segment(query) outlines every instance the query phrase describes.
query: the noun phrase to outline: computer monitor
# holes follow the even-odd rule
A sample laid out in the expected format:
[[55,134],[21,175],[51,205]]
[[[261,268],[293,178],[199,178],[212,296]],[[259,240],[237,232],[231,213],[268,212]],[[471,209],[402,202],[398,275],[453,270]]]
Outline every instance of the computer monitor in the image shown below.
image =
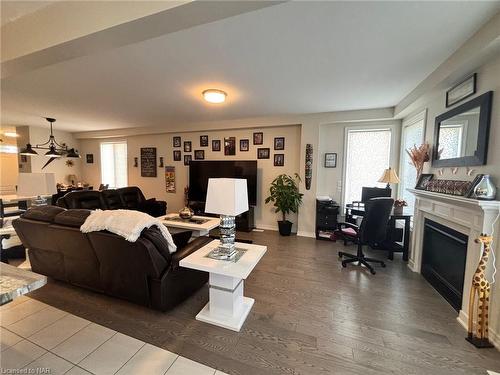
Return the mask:
[[387,188],[367,187],[362,187],[362,191],[361,202],[364,203],[373,198],[382,197],[391,197],[392,192],[391,188]]

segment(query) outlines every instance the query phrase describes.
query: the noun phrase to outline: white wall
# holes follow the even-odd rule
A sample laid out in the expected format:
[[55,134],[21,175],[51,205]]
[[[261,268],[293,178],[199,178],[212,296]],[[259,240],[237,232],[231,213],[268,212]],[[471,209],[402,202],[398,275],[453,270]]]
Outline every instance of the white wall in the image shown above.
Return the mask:
[[[206,131],[148,135],[120,138],[127,141],[128,163],[128,184],[139,186],[147,197],[153,197],[167,201],[169,212],[176,212],[184,206],[184,189],[188,184],[188,167],[183,165],[183,156],[187,154],[194,156],[194,150],[205,150],[205,160],[257,160],[257,148],[270,148],[270,159],[258,159],[258,170],[257,203],[255,210],[255,222],[257,227],[265,229],[275,229],[277,225],[278,215],[274,213],[271,205],[265,205],[264,201],[267,196],[269,186],[272,180],[278,175],[284,173],[292,175],[300,171],[299,161],[301,137],[300,125],[269,127],[262,129],[249,128],[219,131]],[[176,166],[176,193],[167,193],[165,187],[164,169],[158,167],[158,174],[156,178],[140,177],[140,147],[157,147],[157,158],[163,157],[165,166]],[[100,182],[100,155],[99,146],[102,140],[81,140],[81,149],[83,160],[83,179],[97,187]],[[174,162],[172,140],[173,136],[181,136],[182,142],[191,140],[193,152],[184,153],[183,148],[174,148],[181,151],[182,160]],[[225,156],[223,146],[224,137],[236,137],[236,156]],[[274,151],[273,144],[275,137],[285,137],[285,150]],[[253,134],[257,131],[262,131],[264,135],[264,145],[252,145]],[[285,155],[285,165],[281,167],[274,167],[273,158],[274,153]],[[250,144],[249,152],[239,151],[239,139],[248,139]],[[211,143],[213,139],[221,140],[221,152],[212,152]],[[200,135],[209,135],[209,147],[200,147]],[[94,154],[94,164],[85,163],[85,156],[88,152]],[[290,215],[289,220],[295,223],[294,230],[296,230],[297,220],[297,215]],[[133,167],[135,157],[139,158],[139,167]]]

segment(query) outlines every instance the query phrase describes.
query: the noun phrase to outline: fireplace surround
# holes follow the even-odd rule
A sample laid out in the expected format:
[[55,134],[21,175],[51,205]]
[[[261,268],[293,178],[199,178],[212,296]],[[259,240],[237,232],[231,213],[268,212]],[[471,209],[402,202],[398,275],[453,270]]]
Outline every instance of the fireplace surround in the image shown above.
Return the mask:
[[[466,330],[468,318],[467,314],[472,277],[477,267],[481,253],[481,245],[473,241],[482,233],[491,234],[494,229],[494,237],[492,249],[496,256],[496,266],[500,271],[500,253],[498,253],[500,238],[499,220],[495,221],[500,212],[500,201],[483,201],[421,190],[409,189],[416,196],[414,219],[410,257],[408,266],[415,272],[423,273],[424,235],[426,219],[451,229],[467,237],[467,245],[461,306],[458,310],[458,321]],[[489,332],[490,340],[500,350],[500,289],[499,280],[492,286],[490,312],[490,323]]]

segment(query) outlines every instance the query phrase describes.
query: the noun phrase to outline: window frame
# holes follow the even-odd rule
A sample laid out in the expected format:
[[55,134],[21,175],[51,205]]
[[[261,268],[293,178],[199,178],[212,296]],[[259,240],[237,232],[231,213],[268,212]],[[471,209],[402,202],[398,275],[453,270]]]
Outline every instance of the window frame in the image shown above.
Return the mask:
[[[396,150],[397,146],[398,138],[397,126],[393,124],[387,123],[389,124],[378,123],[376,124],[366,124],[355,126],[349,126],[345,127],[344,132],[343,168],[342,175],[342,183],[341,204],[341,208],[342,206],[344,211],[346,204],[351,202],[346,202],[346,184],[348,156],[348,138],[349,132],[356,131],[368,131],[385,130],[389,130],[391,135],[391,144],[389,156],[389,161],[391,165],[398,165],[397,154]],[[392,194],[394,197],[394,191],[397,189],[393,189]],[[382,176],[383,171],[381,171]]]
[[[126,186],[129,186],[129,178],[128,157],[128,144],[127,140],[115,140],[113,141],[105,141],[99,142],[99,165],[100,179],[102,184],[103,182],[102,167],[103,158],[102,157],[102,145],[105,144],[124,144],[126,149],[126,169],[125,167],[126,175]],[[108,186],[111,188],[118,188],[120,187],[116,187]]]

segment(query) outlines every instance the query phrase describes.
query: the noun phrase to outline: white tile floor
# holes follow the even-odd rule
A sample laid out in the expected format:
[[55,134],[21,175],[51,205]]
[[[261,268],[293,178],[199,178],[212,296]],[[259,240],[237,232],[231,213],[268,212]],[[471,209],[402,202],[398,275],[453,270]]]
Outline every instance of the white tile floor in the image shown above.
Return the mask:
[[29,373],[42,373],[40,369],[50,369],[50,374],[83,375],[93,374],[98,375],[116,374],[121,375],[147,374],[186,375],[225,375],[222,372],[178,355],[109,329],[27,297],[21,297],[8,304],[0,307],[0,362],[3,373],[13,373],[7,369],[24,369]]

